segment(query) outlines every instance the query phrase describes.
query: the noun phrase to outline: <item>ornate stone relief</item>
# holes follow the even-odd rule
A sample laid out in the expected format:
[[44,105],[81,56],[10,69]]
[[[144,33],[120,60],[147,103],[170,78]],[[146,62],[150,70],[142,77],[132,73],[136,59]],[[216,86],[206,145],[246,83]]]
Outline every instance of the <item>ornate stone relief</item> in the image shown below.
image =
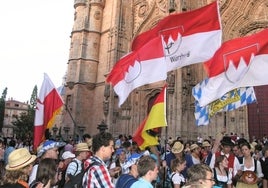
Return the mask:
[[167,8],[168,2],[165,0],[146,0],[148,1],[140,0],[136,0],[134,3],[134,11],[133,9],[134,15],[134,21],[133,38],[140,33],[146,31],[151,28],[158,23],[158,21],[164,17],[167,13]]
[[220,9],[224,9],[229,6],[227,5],[230,4],[230,0],[219,0]]
[[158,8],[159,9],[163,12],[167,12],[168,1],[166,0],[156,0],[156,4]]
[[[227,40],[238,37],[240,37],[254,33],[258,30],[268,27],[268,22],[267,20],[268,16],[266,16],[268,11],[268,7],[267,6],[268,4],[266,0],[262,0],[258,1],[250,0],[252,1],[243,2],[243,4],[241,4],[241,2],[236,4],[236,6],[233,6],[229,4],[228,5],[222,12],[223,25],[225,38]],[[230,1],[226,1],[227,4]]]
[[143,23],[148,17],[153,10],[155,4],[154,1],[140,1],[142,0],[138,1],[138,0],[134,2],[134,28],[133,32],[134,36],[138,33],[140,28]]

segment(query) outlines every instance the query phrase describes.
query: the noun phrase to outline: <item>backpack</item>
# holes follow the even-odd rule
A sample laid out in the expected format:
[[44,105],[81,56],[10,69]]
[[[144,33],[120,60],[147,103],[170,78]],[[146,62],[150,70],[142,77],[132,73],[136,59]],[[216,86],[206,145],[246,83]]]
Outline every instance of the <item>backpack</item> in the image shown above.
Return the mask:
[[[87,171],[89,169],[96,164],[98,164],[98,162],[95,162],[91,163],[85,170],[82,166],[82,171],[76,175],[75,176],[71,175],[68,175],[69,179],[69,181],[64,184],[64,188],[81,188],[83,187],[82,182],[83,184],[83,177],[84,175]],[[75,173],[76,173],[78,169],[78,165],[77,161],[74,160],[73,163],[74,161],[77,165],[77,168]]]
[[137,181],[137,178],[135,178],[132,176],[128,174],[122,174],[119,178],[117,182],[115,187],[118,188],[130,188],[133,183]]

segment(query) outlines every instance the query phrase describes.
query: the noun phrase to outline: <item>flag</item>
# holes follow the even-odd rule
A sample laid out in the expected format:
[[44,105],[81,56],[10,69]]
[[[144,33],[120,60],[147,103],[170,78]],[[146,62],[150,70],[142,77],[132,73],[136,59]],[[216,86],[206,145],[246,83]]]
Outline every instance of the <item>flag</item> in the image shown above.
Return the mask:
[[221,36],[222,34],[219,16],[218,3],[215,2],[202,8],[190,12],[171,15],[160,21],[155,27],[148,31],[143,33],[135,38],[132,45],[132,52],[128,54],[117,62],[111,71],[106,80],[112,84],[115,92],[119,98],[119,106],[121,106],[131,92],[136,88],[143,85],[153,83],[158,81],[165,80],[167,76],[167,72],[188,65],[205,61],[212,57],[214,53],[219,47],[221,43]]
[[245,87],[241,88],[238,88],[228,92],[220,98],[214,101],[206,106],[202,107],[201,108],[196,100],[195,105],[195,114],[196,124],[197,126],[204,125],[208,125],[210,121],[210,118],[216,114],[217,113],[223,111],[231,111],[243,106],[251,103],[256,102],[256,98],[255,94],[254,89],[253,87]]
[[156,37],[160,35],[163,36],[163,41],[166,60],[167,66],[167,71],[174,70],[188,65],[202,62],[206,61],[212,57],[215,52],[220,46],[222,42],[222,34],[219,10],[218,2],[216,1],[201,8],[191,11],[177,14],[173,14],[168,16],[161,20],[159,22],[155,27],[150,30],[139,35],[135,38],[132,44],[132,50],[136,50],[140,48],[148,42],[154,37]]
[[57,90],[47,74],[45,72],[44,77],[44,79],[40,90],[35,113],[34,130],[34,149],[36,149],[40,143],[44,140],[45,131],[50,128],[54,125],[55,117],[60,111],[62,106],[63,106],[63,101]]
[[166,86],[164,86],[164,87],[155,100],[149,114],[148,115],[143,121],[138,128],[134,134],[133,139],[138,145],[141,150],[145,150],[146,147],[150,146],[154,146],[159,144],[157,135],[154,131],[154,128],[155,129],[167,126],[166,115]]
[[167,77],[166,65],[165,65],[163,48],[162,43],[161,37],[159,36],[151,40],[138,50],[134,51],[123,57],[117,62],[111,71],[106,80],[112,84],[115,92],[119,98],[119,106],[121,106],[127,98],[131,91],[138,87],[143,85],[165,80]]
[[246,37],[238,38],[225,42],[217,51],[211,59],[204,63],[204,66],[208,76],[205,80],[198,84],[194,87],[192,92],[194,97],[198,102],[201,107],[205,106],[221,97],[226,93],[236,88],[251,86],[268,85],[268,75],[267,77],[268,69],[268,29],[265,29],[260,32]]

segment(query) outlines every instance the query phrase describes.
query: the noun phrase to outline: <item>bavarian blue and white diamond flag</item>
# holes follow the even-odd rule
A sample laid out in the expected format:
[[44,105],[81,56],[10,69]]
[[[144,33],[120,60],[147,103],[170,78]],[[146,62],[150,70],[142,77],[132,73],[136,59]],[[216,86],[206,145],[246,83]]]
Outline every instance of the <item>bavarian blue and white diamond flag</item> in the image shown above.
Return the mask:
[[[210,118],[216,114],[217,113],[223,111],[231,111],[243,106],[251,103],[256,102],[256,98],[255,94],[254,89],[253,87],[244,87],[242,88],[238,88],[228,92],[220,98],[214,101],[203,107],[202,108],[199,104],[197,99],[195,102],[195,111],[196,125],[199,126],[204,125],[208,125],[210,121]],[[199,94],[202,87],[202,83],[206,81],[204,79],[204,81],[198,84],[197,87],[193,88],[193,93],[196,93],[195,97],[201,96],[197,94]]]

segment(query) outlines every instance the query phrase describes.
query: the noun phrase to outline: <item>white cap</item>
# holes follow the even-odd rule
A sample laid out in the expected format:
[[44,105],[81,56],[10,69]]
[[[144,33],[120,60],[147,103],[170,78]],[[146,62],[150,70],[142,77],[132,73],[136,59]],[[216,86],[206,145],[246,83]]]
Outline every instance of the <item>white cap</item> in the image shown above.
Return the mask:
[[73,154],[73,153],[69,151],[65,151],[62,155],[62,159],[64,160],[70,158],[75,158],[75,154]]

